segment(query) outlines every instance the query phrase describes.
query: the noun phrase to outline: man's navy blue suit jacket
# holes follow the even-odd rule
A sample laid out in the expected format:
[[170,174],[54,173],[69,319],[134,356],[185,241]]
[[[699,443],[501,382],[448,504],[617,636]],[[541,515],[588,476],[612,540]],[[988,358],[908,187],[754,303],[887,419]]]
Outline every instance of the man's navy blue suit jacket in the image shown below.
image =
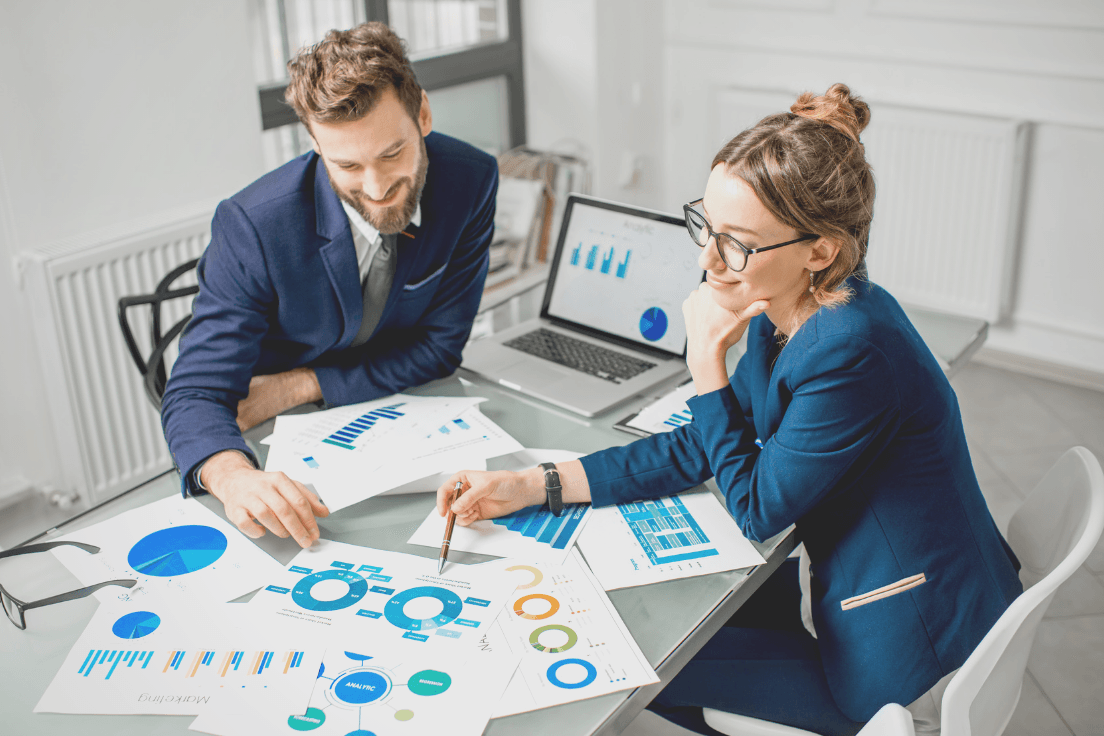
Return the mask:
[[492,238],[498,177],[496,161],[491,156],[448,136],[432,133],[425,138],[429,165],[421,200],[421,226],[406,228],[415,238],[399,237],[398,260],[392,288],[377,328],[366,344],[350,349],[362,321],[363,297],[349,220],[332,188],[323,161],[312,151],[271,172],[218,206],[213,220],[211,241],[198,265],[199,293],[163,398],[162,423],[174,462],[184,478],[184,492],[196,491],[192,470],[209,456],[226,449],[237,449],[253,457],[236,425],[237,403],[247,396],[251,377],[308,366],[314,369],[326,403],[332,406],[367,401],[450,374],[457,368],[478,307],[488,267],[488,249]]
[[[830,690],[839,708],[854,721],[867,721],[884,703],[910,704],[963,662],[1021,590],[1017,560],[993,522],[973,471],[956,396],[940,367],[895,300],[878,286],[852,278],[853,299],[843,306],[819,309],[792,337],[780,354],[771,350],[775,327],[764,313],[749,324],[747,348],[728,387],[688,400],[694,419],[679,429],[581,458],[596,506],[667,495],[695,486],[714,475],[734,519],[747,537],[763,542],[794,524],[812,562],[811,601],[818,646]],[[876,600],[865,595],[923,573],[926,582]]]

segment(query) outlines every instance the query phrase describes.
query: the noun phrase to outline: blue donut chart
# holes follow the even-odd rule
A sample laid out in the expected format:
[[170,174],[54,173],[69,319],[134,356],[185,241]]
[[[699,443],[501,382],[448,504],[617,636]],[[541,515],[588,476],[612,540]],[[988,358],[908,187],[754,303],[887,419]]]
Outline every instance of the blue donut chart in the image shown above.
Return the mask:
[[[550,683],[557,687],[565,689],[577,689],[585,687],[595,681],[597,677],[597,670],[591,663],[584,659],[572,658],[567,658],[558,661],[551,665],[547,670],[546,675]],[[558,672],[560,668],[570,664],[577,664],[582,666],[586,669],[587,675],[583,680],[577,683],[568,683],[564,682],[558,678]]]
[[668,326],[668,318],[664,310],[658,307],[651,307],[644,312],[640,319],[639,329],[643,337],[648,340],[654,342],[662,338],[666,333]]
[[[368,583],[361,575],[344,570],[332,569],[314,573],[305,577],[298,582],[292,590],[292,597],[295,603],[302,608],[314,611],[333,611],[349,607],[360,601],[368,591]],[[314,586],[326,580],[338,580],[345,583],[349,586],[349,590],[343,597],[330,601],[321,601],[310,595]]]
[[[449,623],[460,615],[463,605],[461,599],[453,591],[434,586],[422,586],[401,591],[388,600],[384,607],[384,615],[389,622],[399,628],[411,631],[423,631],[436,629]],[[406,603],[422,597],[435,598],[443,604],[443,610],[436,616],[424,619],[414,619],[406,615],[403,610]]]

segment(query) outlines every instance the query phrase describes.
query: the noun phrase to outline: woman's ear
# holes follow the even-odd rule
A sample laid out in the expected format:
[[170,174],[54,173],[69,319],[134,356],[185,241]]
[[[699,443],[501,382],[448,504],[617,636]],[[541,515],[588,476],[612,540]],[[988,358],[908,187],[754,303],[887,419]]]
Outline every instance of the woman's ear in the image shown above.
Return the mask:
[[807,259],[806,268],[811,271],[816,272],[822,271],[832,265],[840,250],[840,245],[828,237],[820,237],[807,249]]

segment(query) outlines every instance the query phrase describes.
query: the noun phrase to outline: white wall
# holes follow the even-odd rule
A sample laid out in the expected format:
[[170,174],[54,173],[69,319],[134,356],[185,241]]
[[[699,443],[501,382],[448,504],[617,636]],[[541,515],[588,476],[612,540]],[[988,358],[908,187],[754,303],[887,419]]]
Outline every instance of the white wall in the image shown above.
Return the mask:
[[[673,211],[700,192],[716,148],[737,132],[720,124],[717,107],[725,89],[738,87],[788,91],[821,90],[841,80],[869,101],[1026,120],[1032,124],[1032,144],[1014,299],[1009,315],[990,330],[989,359],[1023,358],[1019,363],[1056,366],[1061,377],[1104,384],[1104,291],[1099,284],[1104,268],[1104,233],[1099,224],[1104,178],[1098,175],[1104,160],[1104,4],[1065,0],[782,0],[597,0],[594,11],[571,16],[575,37],[594,40],[590,48],[557,43],[558,25],[526,21],[527,64],[553,70],[583,57],[597,80],[572,88],[563,80],[555,94],[556,107],[598,111],[597,130],[591,132],[598,195]],[[616,178],[626,151],[644,154],[646,165],[632,189],[620,188]],[[527,0],[523,10],[530,15],[556,16],[557,0]],[[531,75],[527,81],[530,99],[544,95],[547,81]],[[559,131],[546,120],[541,127],[542,140],[555,140]],[[541,103],[529,101],[531,131]],[[586,123],[572,118],[562,130],[577,129]],[[643,94],[633,97],[632,86],[643,79]],[[574,103],[562,101],[566,90],[576,95]]]
[[60,389],[44,385],[15,262],[18,252],[102,230],[126,228],[127,223],[230,195],[262,173],[259,112],[252,68],[247,0],[98,0],[38,0],[0,5],[0,273],[0,412],[0,492],[56,483],[57,452],[45,410],[46,391]]

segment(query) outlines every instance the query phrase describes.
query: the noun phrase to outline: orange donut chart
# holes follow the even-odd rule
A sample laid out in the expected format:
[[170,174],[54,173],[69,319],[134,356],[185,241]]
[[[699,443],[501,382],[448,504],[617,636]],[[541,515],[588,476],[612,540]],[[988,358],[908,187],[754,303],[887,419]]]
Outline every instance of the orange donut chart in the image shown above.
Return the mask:
[[515,586],[517,590],[532,588],[542,582],[544,576],[540,570],[532,566],[524,565],[515,565],[504,569],[507,571],[517,571],[522,570],[530,572],[533,576],[533,580],[529,584]]
[[[560,606],[559,601],[550,595],[542,594],[532,594],[521,597],[514,604],[514,612],[519,616],[526,619],[535,620],[545,619],[555,614],[558,610]],[[549,610],[542,614],[529,614],[524,611],[524,605],[526,602],[535,599],[547,601],[551,606]]]

